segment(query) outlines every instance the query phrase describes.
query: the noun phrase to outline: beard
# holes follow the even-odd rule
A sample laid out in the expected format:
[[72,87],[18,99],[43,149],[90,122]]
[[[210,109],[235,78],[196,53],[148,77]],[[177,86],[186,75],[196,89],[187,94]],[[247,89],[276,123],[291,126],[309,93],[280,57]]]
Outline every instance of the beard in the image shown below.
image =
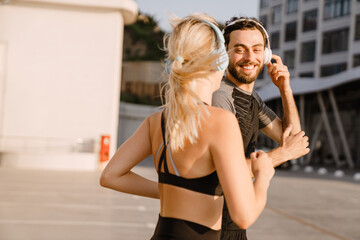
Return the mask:
[[[262,70],[264,65],[261,65],[257,63],[247,62],[238,62],[234,64],[229,63],[229,66],[227,70],[238,82],[242,83],[249,84],[255,81]],[[246,64],[258,66],[258,70],[256,72],[254,76],[250,76],[246,75],[239,70],[236,69],[236,65],[240,65],[242,64]]]

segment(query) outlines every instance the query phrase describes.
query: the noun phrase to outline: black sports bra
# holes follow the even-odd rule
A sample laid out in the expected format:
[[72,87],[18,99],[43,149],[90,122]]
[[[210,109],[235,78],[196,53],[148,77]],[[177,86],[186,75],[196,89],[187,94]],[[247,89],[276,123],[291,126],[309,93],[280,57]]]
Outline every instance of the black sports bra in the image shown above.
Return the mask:
[[[164,112],[162,112],[161,119],[161,126],[163,141],[156,155],[156,160],[158,155],[158,154],[162,147],[163,147],[160,157],[158,167],[158,179],[159,183],[162,183],[171,185],[206,194],[215,196],[219,196],[223,195],[222,188],[221,188],[217,174],[217,172],[215,171],[208,175],[202,177],[196,178],[184,178],[180,176],[172,158],[171,152],[169,147],[169,152],[170,160],[176,174],[176,175],[169,172],[167,163],[166,154],[167,144],[165,144],[165,127]],[[162,165],[164,165],[164,172],[161,172]]]

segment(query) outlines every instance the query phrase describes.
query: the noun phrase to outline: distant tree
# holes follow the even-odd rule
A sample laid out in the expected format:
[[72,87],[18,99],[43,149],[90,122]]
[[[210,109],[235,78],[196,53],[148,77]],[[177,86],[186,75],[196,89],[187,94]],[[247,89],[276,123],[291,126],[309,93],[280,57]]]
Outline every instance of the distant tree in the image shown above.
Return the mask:
[[124,33],[124,50],[123,59],[126,61],[161,61],[165,56],[165,52],[161,49],[163,49],[163,39],[165,32],[158,27],[158,23],[153,16],[150,16],[145,14],[139,13],[136,21],[134,24],[125,26]]

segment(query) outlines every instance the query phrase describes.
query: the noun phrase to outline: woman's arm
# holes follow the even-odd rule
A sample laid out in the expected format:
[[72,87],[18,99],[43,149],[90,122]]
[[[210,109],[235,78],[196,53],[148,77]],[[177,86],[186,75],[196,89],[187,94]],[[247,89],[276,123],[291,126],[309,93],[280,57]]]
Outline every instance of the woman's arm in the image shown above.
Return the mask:
[[268,158],[266,153],[262,152],[251,155],[252,163],[252,170],[256,178],[253,183],[248,166],[246,162],[242,145],[243,143],[237,120],[233,114],[224,111],[216,117],[218,123],[212,132],[211,136],[210,149],[221,185],[223,189],[232,220],[241,228],[246,229],[256,220],[265,207],[267,192],[270,180],[274,173],[271,160]]
[[144,120],[144,121],[130,138],[120,146],[103,171],[100,178],[100,185],[117,191],[153,198],[159,198],[158,183],[145,178],[132,172],[131,169],[151,154],[152,152],[150,137],[150,129],[149,118]]

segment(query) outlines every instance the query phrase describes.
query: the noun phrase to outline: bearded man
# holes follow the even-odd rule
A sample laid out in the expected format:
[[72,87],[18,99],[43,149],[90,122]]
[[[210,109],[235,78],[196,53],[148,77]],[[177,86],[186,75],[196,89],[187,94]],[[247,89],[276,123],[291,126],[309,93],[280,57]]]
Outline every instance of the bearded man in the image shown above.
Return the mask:
[[[308,145],[308,138],[301,129],[300,119],[290,84],[290,75],[288,69],[282,62],[280,57],[271,53],[269,38],[265,29],[259,21],[255,18],[240,18],[234,17],[226,22],[223,32],[226,46],[229,57],[229,64],[219,90],[213,94],[212,105],[218,107],[228,110],[237,116],[243,138],[244,150],[250,170],[251,168],[250,153],[255,151],[256,143],[259,130],[279,144],[279,147],[273,149],[267,153],[272,160],[275,167],[289,160],[298,158],[309,152]],[[265,63],[267,66],[268,72],[272,81],[280,91],[283,109],[283,115],[281,119],[264,103],[254,89],[254,84]],[[233,223],[225,201],[223,213],[221,240],[246,240],[246,230],[239,228]],[[271,59],[277,61],[272,63]]]

